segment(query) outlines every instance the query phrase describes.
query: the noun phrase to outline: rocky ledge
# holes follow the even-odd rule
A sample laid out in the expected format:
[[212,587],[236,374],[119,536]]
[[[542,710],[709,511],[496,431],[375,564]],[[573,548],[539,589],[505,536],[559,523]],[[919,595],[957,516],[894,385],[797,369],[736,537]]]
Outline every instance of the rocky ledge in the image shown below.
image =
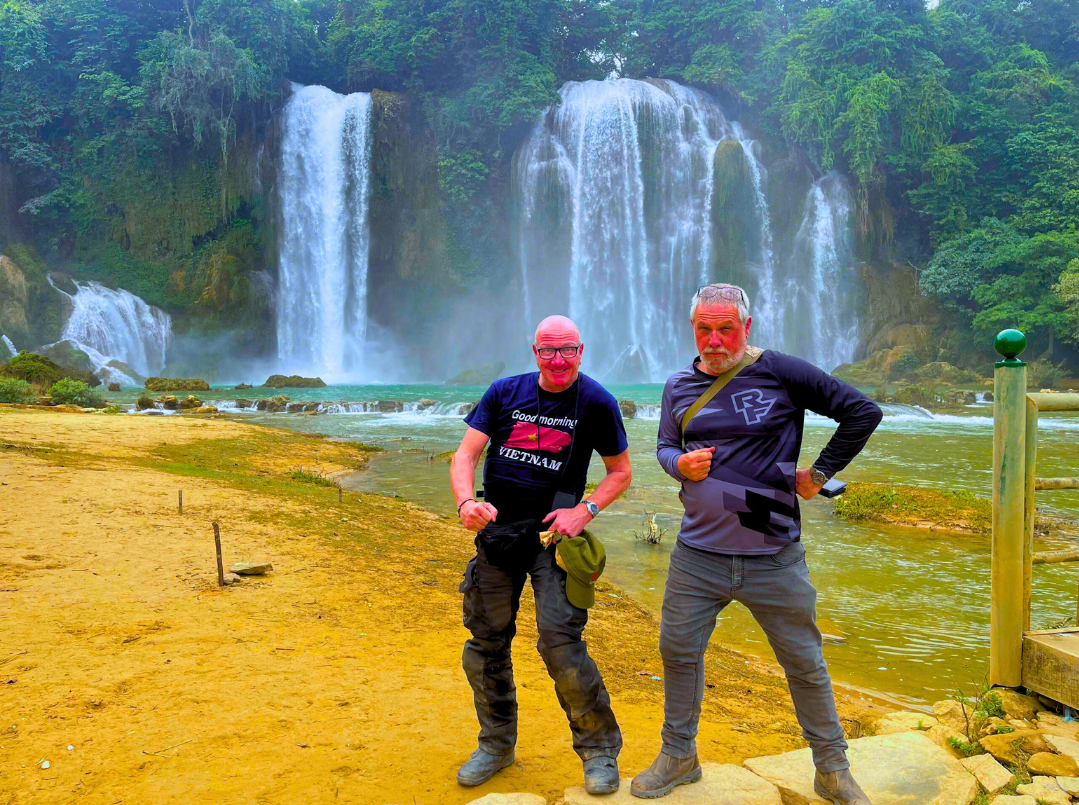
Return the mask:
[[320,378],[308,378],[295,375],[290,376],[278,375],[271,375],[262,386],[265,388],[272,388],[276,389],[285,388],[322,388],[326,387],[326,383]]

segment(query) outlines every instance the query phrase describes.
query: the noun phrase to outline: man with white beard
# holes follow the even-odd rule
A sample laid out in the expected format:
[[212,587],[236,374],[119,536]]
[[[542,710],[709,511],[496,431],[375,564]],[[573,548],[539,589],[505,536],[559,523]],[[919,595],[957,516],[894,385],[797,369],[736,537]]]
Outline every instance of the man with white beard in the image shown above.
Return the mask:
[[[665,471],[683,484],[680,496],[685,512],[670,563],[661,616],[660,650],[664,667],[665,709],[661,753],[649,768],[633,779],[631,794],[644,798],[662,797],[679,785],[698,781],[702,775],[695,744],[704,691],[704,653],[720,612],[733,601],[744,603],[762,628],[785,673],[803,735],[811,747],[816,770],[814,791],[835,805],[871,805],[850,773],[845,741],[815,619],[816,595],[805,560],[797,498],[810,499],[860,452],[881,420],[881,409],[862,393],[801,359],[747,345],[751,324],[747,294],[738,286],[719,284],[701,287],[693,298],[690,316],[699,357],[668,380],[663,395],[656,456]],[[840,425],[811,467],[797,469],[806,410],[837,420]]]

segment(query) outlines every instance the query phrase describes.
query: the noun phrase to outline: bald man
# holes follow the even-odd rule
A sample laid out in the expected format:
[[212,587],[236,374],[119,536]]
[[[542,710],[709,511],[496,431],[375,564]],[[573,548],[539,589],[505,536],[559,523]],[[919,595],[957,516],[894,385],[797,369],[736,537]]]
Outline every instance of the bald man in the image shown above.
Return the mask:
[[[566,594],[566,572],[556,565],[554,545],[543,550],[537,532],[548,529],[573,537],[630,486],[631,472],[626,435],[617,401],[599,383],[579,372],[584,349],[576,325],[564,316],[551,316],[539,324],[532,349],[539,371],[497,380],[465,420],[469,427],[451,464],[451,481],[461,523],[476,534],[476,556],[467,564],[462,585],[464,625],[473,635],[465,644],[462,664],[472,688],[480,726],[479,747],[458,771],[457,781],[464,786],[480,785],[513,762],[517,733],[517,707],[510,652],[520,597],[526,578],[531,576],[539,637],[537,648],[555,684],[557,697],[569,720],[574,749],[584,763],[585,788],[592,794],[614,793],[620,785],[616,759],[623,742],[602,678],[582,639],[588,611],[571,605]],[[601,455],[607,474],[590,497],[582,500],[592,451]],[[487,444],[482,501],[474,498],[475,471],[479,457]]]

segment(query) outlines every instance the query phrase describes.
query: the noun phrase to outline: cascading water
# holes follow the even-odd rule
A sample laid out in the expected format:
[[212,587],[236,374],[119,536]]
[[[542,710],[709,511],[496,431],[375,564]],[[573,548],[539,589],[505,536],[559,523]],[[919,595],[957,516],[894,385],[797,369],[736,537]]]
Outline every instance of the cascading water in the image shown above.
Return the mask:
[[368,221],[372,102],[366,92],[342,96],[322,86],[293,86],[294,92],[285,109],[279,186],[280,202],[279,285],[277,323],[279,370],[319,376],[338,381],[362,374],[367,322],[367,276],[370,238]]
[[733,277],[714,275],[712,203],[716,190],[713,157],[721,140],[737,141],[745,155],[753,208],[736,211],[757,232],[756,242],[746,245],[752,254],[754,343],[812,359],[828,370],[854,356],[852,328],[856,323],[850,304],[849,201],[839,177],[825,177],[811,187],[798,232],[791,246],[792,221],[778,247],[768,202],[767,174],[755,143],[737,123],[728,122],[719,107],[707,94],[667,81],[615,80],[565,84],[560,105],[546,112],[516,156],[513,178],[518,210],[523,319],[529,328],[543,315],[567,311],[581,327],[591,370],[611,381],[661,380],[693,353],[687,321],[689,299],[699,284]]
[[3,343],[10,353],[11,358],[17,356],[17,350],[15,346],[8,336],[2,335],[0,339]]
[[718,106],[702,93],[667,81],[617,80],[566,83],[561,90],[562,103],[544,116],[517,157],[514,174],[521,215],[520,255],[525,307],[524,318],[529,326],[544,314],[568,311],[587,335],[587,349],[603,374],[658,378],[684,343],[685,304],[696,286],[707,279],[713,153],[718,142],[733,133]]
[[829,371],[842,363],[851,361],[855,354],[858,338],[854,299],[853,250],[851,227],[852,197],[848,186],[838,174],[830,172],[815,182],[808,191],[801,225],[795,237],[792,259],[793,276],[800,278],[800,283],[792,282],[783,319],[799,326],[788,338],[805,339],[802,343],[811,344],[811,351],[805,357]]
[[96,282],[76,282],[77,291],[73,296],[54,286],[71,300],[73,310],[64,325],[61,337],[89,355],[99,377],[106,382],[116,382],[126,385],[139,385],[139,380],[108,363],[116,361],[123,362],[140,375],[149,376],[159,374],[164,367],[171,338],[171,318],[167,313],[125,290],[108,288]]

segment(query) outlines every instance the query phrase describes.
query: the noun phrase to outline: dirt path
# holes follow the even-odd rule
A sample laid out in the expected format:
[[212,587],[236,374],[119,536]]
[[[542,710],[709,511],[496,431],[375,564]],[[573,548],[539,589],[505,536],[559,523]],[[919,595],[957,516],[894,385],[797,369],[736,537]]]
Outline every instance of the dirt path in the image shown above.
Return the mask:
[[[549,679],[536,652],[531,594],[523,602],[515,654],[521,728],[516,765],[480,789],[463,790],[453,781],[456,768],[475,746],[475,717],[459,657],[464,638],[457,585],[471,549],[470,535],[457,525],[404,502],[377,495],[344,495],[293,471],[326,475],[362,466],[368,455],[354,446],[221,420],[86,415],[0,409],[0,767],[0,803],[423,803],[466,803],[490,791],[531,791],[556,802],[565,786],[579,784],[582,774]],[[655,620],[605,586],[585,635],[611,692],[627,743],[619,761],[625,775],[647,766],[658,749],[663,699]],[[785,685],[773,666],[715,646],[707,656],[709,683],[700,737],[701,759],[726,762],[803,746]],[[232,588],[217,589],[211,521],[221,522],[226,562],[269,557],[273,574]],[[842,701],[843,716],[856,716],[854,703]],[[177,490],[184,491],[184,513],[177,512]]]

